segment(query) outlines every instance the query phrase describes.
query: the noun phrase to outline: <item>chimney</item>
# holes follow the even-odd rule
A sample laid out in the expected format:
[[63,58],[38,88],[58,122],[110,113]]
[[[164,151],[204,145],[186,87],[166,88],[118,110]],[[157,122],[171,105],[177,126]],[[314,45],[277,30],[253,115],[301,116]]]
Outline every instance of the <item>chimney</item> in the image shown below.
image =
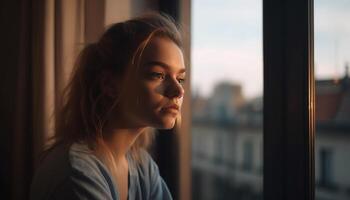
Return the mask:
[[342,82],[343,88],[344,89],[346,90],[350,88],[350,84],[349,71],[349,64],[348,61],[345,65],[345,74]]

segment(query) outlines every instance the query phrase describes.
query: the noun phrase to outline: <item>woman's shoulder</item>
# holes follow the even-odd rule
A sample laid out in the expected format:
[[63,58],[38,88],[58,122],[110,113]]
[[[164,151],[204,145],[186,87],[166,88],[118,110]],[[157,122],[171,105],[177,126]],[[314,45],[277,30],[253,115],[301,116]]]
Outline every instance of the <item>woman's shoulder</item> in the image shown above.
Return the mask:
[[[83,143],[74,143],[69,145],[64,144],[60,144],[55,146],[46,152],[45,156],[40,163],[36,171],[36,176],[48,178],[49,177],[52,182],[52,178],[59,180],[65,179],[70,176],[75,172],[80,172],[84,174],[90,174],[100,170],[104,168],[103,164],[99,161],[90,149]],[[46,176],[48,175],[53,175],[55,176]]]
[[84,174],[89,173],[93,173],[97,172],[101,170],[106,170],[104,166],[94,154],[92,150],[89,149],[87,144],[83,143],[73,143],[70,147],[68,153],[68,157],[70,166],[72,171],[79,171]]
[[60,183],[64,181],[69,173],[70,169],[68,154],[69,148],[65,145],[56,145],[56,146],[45,152],[45,156],[40,162],[38,166],[35,171],[35,174],[32,181],[31,188],[31,199],[48,199],[49,196],[57,186]]
[[110,177],[105,167],[85,144],[81,143],[74,143],[71,145],[58,145],[49,151],[45,158],[38,168],[33,180],[31,190],[31,199],[58,199],[66,197],[78,197],[80,198],[88,195],[89,199],[97,199],[101,198],[108,199],[112,199],[114,191],[110,191],[113,185]]

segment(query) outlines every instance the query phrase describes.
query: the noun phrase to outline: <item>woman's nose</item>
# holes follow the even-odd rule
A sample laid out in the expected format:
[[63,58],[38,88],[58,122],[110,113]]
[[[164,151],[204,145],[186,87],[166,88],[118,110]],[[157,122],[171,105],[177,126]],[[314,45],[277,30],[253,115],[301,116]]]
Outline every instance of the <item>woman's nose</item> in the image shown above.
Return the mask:
[[175,79],[175,80],[172,79],[171,81],[170,79],[166,90],[166,96],[170,98],[182,98],[184,94],[184,89],[182,85],[178,82],[179,81]]

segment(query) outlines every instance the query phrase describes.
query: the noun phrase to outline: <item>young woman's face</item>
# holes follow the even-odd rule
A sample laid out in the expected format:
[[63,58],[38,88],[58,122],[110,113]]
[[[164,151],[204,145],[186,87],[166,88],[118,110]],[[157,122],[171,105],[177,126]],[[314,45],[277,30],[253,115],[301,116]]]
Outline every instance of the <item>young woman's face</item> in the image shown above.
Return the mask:
[[185,78],[185,68],[183,54],[180,48],[173,42],[169,39],[161,37],[154,37],[149,43],[145,49],[140,59],[140,65],[134,76],[126,76],[129,77],[133,77],[135,78],[125,80],[124,85],[126,90],[122,100],[122,108],[124,116],[129,123],[139,126],[145,126],[168,129],[174,127],[176,119],[180,114],[180,111],[183,100],[184,90],[183,85]]

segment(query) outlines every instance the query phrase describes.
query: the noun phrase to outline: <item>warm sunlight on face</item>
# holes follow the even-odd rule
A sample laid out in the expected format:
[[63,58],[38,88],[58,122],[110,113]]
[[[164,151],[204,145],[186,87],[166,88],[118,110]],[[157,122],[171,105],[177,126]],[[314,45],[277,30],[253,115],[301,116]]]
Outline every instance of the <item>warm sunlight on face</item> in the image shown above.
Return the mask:
[[185,68],[183,54],[180,48],[173,42],[169,39],[161,37],[155,37],[150,42],[143,52],[140,63],[140,67],[137,72],[135,80],[127,80],[127,87],[130,88],[127,93],[126,98],[123,103],[124,110],[128,117],[128,119],[141,126],[148,126],[156,128],[169,129],[174,127],[176,119],[180,113],[184,92],[183,84],[185,79]]

